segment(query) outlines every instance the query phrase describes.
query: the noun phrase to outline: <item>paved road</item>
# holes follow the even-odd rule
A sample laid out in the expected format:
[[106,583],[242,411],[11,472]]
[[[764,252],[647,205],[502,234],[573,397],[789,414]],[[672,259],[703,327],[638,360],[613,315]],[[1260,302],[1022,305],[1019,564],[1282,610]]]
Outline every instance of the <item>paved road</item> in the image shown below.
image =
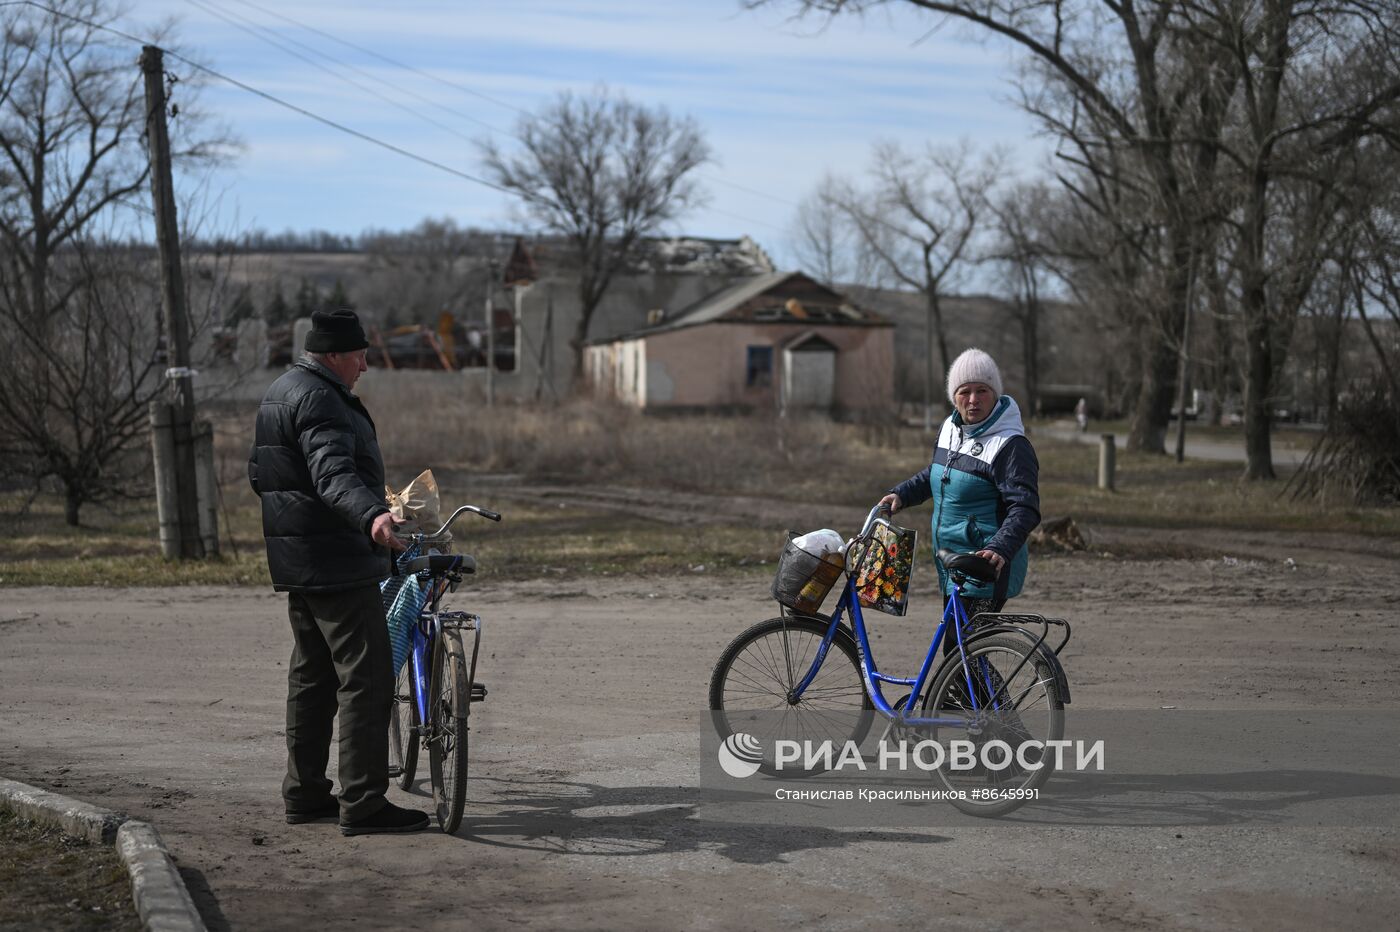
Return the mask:
[[[1246,458],[1242,440],[1238,443],[1212,439],[1193,438],[1191,429],[1188,425],[1184,453],[1188,458],[1227,462],[1245,463]],[[1099,445],[1100,435],[1091,422],[1089,430],[1081,433],[1074,423],[1067,421],[1051,422],[1039,429],[1045,434],[1058,440],[1082,442]],[[1273,461],[1276,466],[1298,466],[1303,462],[1310,449],[1306,447],[1300,447],[1275,439],[1272,447]],[[1123,449],[1126,444],[1126,434],[1116,434],[1115,441],[1116,448]],[[1175,451],[1175,433],[1168,436],[1168,451]]]
[[[281,820],[282,702],[288,639],[282,599],[253,590],[6,590],[0,612],[0,773],[152,819],[171,844],[213,928],[317,929],[357,922],[366,927],[599,929],[926,926],[957,928],[1320,928],[1392,926],[1400,910],[1399,780],[1376,777],[1358,800],[1346,794],[1321,801],[1354,816],[1345,826],[1287,827],[1291,811],[1318,803],[1320,788],[1306,773],[1274,768],[1264,788],[1237,761],[1164,812],[1124,802],[1102,825],[1082,825],[1072,806],[1049,804],[1016,825],[958,823],[946,808],[919,809],[864,825],[836,825],[803,810],[777,821],[712,803],[697,790],[699,711],[713,658],[742,625],[772,614],[764,578],[695,576],[668,580],[593,579],[499,586],[479,597],[487,622],[482,670],[492,694],[474,717],[469,809],[459,834],[343,839],[331,825],[287,826]],[[1077,621],[1067,663],[1079,705],[1148,708],[1392,706],[1400,679],[1399,582],[1376,568],[1394,564],[1394,553],[1340,554],[1326,565],[1300,545],[1296,568],[1273,556],[1151,563],[1088,558],[1040,558],[1028,602]],[[897,656],[929,632],[917,620],[879,617],[874,644],[881,656]],[[421,788],[395,800],[427,808]],[[929,603],[926,578],[915,604]],[[1201,654],[1209,636],[1220,651]]]

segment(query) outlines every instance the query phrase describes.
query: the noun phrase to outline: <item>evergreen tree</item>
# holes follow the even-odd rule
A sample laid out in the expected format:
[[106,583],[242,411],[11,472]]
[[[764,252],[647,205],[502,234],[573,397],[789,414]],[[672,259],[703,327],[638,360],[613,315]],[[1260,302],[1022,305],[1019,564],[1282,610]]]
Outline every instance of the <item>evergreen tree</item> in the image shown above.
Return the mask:
[[279,279],[274,285],[273,293],[264,311],[264,319],[270,325],[284,325],[292,320],[292,310],[283,293],[281,281]]
[[295,299],[295,315],[297,319],[310,317],[314,311],[319,310],[322,306],[322,301],[320,293],[315,283],[304,277],[302,277]]
[[323,307],[327,310],[332,310],[343,308],[354,310],[355,305],[348,295],[341,280],[337,278],[330,294],[326,297]]
[[256,316],[256,310],[251,297],[251,289],[250,285],[244,285],[239,290],[225,318],[225,327],[235,327],[245,320],[251,319]]

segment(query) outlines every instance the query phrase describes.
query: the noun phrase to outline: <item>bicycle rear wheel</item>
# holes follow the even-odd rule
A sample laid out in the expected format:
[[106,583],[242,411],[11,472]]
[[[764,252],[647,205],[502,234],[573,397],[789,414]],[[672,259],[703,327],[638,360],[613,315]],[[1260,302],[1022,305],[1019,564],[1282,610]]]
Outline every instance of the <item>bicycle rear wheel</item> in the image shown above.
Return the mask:
[[429,694],[429,762],[435,810],[442,831],[449,834],[456,831],[463,815],[468,771],[468,722],[471,686],[469,681],[468,664],[460,632],[452,628],[444,628],[435,640],[431,670]]
[[[1051,758],[1031,744],[1024,755],[1029,767],[1022,767],[1014,753],[1025,743],[1058,740],[1064,736],[1064,708],[1056,683],[1056,672],[1048,660],[1025,639],[1014,635],[997,635],[975,640],[967,646],[967,665],[956,652],[948,657],[938,672],[923,706],[926,716],[944,718],[966,718],[968,725],[929,729],[922,735],[946,743],[952,740],[971,740],[977,763],[968,769],[955,769],[948,761],[935,772],[949,790],[960,791],[963,797],[950,800],[961,812],[984,817],[1003,816],[1033,799],[1052,774]],[[1007,743],[1013,755],[1003,766],[1003,753],[999,747],[985,752],[995,767],[984,764],[983,750],[992,740]],[[968,679],[973,683],[969,699]]]
[[396,680],[394,691],[394,700],[389,729],[390,757],[391,772],[397,768],[396,783],[401,789],[408,790],[413,786],[418,759],[420,737],[418,731],[420,723],[413,683],[413,664],[411,656],[405,661]]
[[756,757],[759,771],[796,778],[818,772],[821,768],[801,770],[789,765],[778,769],[773,751],[777,740],[811,741],[814,746],[830,740],[838,753],[846,742],[862,743],[872,723],[874,706],[865,690],[856,643],[843,629],[838,631],[820,668],[800,697],[791,695],[813,664],[830,623],[823,618],[779,617],[760,622],[737,636],[724,651],[713,670],[709,692],[712,719],[722,741],[739,740],[730,750],[740,757]]

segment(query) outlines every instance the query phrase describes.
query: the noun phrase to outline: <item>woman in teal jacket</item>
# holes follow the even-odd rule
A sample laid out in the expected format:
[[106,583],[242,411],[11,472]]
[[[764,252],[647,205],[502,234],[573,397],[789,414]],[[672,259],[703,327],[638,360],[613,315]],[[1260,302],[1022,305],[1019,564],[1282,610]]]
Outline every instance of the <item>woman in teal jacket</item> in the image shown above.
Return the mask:
[[[930,466],[896,486],[880,501],[894,512],[934,499],[932,527],[934,552],[943,547],[958,552],[973,552],[993,563],[999,574],[993,583],[965,586],[961,592],[970,617],[982,611],[1000,611],[1006,600],[1020,593],[1027,570],[1027,536],[1040,523],[1037,458],[1024,429],[1016,401],[1002,393],[1001,373],[991,356],[975,347],[962,353],[949,369],[947,390],[955,411],[942,425]],[[937,566],[945,600],[950,590],[946,571]]]

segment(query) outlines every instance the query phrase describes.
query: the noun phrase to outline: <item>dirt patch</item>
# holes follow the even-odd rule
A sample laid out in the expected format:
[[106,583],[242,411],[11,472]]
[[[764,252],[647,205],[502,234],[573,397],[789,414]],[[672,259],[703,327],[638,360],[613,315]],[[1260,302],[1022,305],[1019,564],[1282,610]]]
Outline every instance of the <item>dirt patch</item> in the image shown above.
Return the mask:
[[130,883],[125,867],[111,847],[93,845],[55,829],[18,819],[7,811],[0,809],[0,929],[89,930],[141,930],[141,923],[131,900]]
[[[474,928],[750,928],[781,924],[833,928],[939,923],[951,928],[1065,927],[1317,928],[1331,909],[1350,924],[1389,926],[1398,911],[1395,824],[1378,817],[1374,827],[1276,827],[1256,822],[1183,832],[1130,825],[1026,824],[995,829],[927,824],[912,810],[907,826],[859,828],[757,824],[719,817],[696,795],[698,731],[712,664],[734,634],[777,612],[768,594],[771,567],[722,571],[476,579],[448,600],[485,618],[479,671],[491,697],[474,709],[467,814],[461,832],[346,840],[331,825],[287,826],[282,820],[286,660],[290,649],[285,599],[259,589],[10,589],[0,637],[0,773],[37,785],[68,784],[65,792],[157,822],[211,927],[319,927],[340,923],[456,929],[468,915]],[[1026,591],[1012,606],[1071,619],[1075,632],[1064,658],[1076,709],[1393,708],[1400,689],[1400,590],[1393,541],[1314,534],[1141,531],[1094,526],[1083,553],[1033,557]],[[932,632],[937,588],[922,539],[907,618],[870,614],[871,644],[882,669],[909,674]],[[1175,546],[1199,548],[1181,559],[1125,559],[1100,553]],[[409,793],[390,792],[400,805],[431,808],[425,782]],[[684,533],[697,538],[714,527],[696,523]],[[479,556],[496,560],[483,536]]]

